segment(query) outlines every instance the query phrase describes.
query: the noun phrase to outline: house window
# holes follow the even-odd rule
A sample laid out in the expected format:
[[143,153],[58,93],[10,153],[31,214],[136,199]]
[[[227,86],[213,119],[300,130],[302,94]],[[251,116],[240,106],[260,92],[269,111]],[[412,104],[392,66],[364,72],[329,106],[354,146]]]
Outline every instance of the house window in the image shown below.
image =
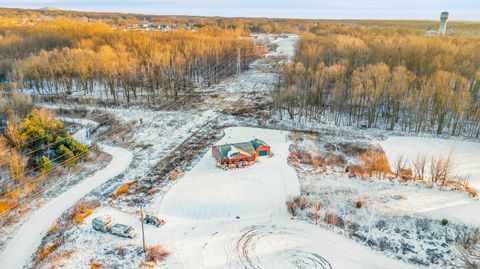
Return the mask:
[[259,152],[259,156],[267,156],[267,150],[262,150]]

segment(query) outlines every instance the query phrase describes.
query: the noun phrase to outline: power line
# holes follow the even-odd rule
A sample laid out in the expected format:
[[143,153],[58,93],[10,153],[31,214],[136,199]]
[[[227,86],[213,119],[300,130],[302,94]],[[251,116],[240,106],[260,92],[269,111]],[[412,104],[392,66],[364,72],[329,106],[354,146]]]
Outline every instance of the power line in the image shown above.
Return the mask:
[[[26,176],[30,173],[39,169],[43,167],[43,165],[39,165],[39,166],[33,168],[21,174],[6,181],[1,183],[2,187],[21,178],[24,176]],[[70,158],[62,162],[55,166],[55,167],[52,171],[48,172],[44,172],[44,173],[34,177],[32,178],[38,178],[47,174],[48,174],[64,164],[69,162],[74,158]],[[114,132],[122,127],[117,127],[117,128],[101,135],[96,139],[100,138],[105,137],[112,133],[116,133]],[[67,152],[49,161],[54,161],[59,160],[68,155],[68,152]],[[18,185],[24,186],[20,184],[18,184],[1,192],[0,191],[0,196],[1,196],[7,191],[20,186]],[[85,153],[89,153],[91,151],[96,147],[94,146],[89,148],[86,152],[78,154],[80,155]]]

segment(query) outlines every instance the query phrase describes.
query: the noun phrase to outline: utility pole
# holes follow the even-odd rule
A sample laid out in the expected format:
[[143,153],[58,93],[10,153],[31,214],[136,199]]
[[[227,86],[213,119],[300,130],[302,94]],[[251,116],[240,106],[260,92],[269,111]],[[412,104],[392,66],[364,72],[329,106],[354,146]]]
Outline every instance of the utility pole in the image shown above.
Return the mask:
[[241,50],[239,46],[237,49],[237,68],[236,68],[237,70],[236,71],[237,75],[240,75],[241,71]]
[[142,206],[140,206],[141,220],[142,235],[143,243],[143,248],[145,254],[146,252],[145,236],[144,234],[144,217],[143,210]]

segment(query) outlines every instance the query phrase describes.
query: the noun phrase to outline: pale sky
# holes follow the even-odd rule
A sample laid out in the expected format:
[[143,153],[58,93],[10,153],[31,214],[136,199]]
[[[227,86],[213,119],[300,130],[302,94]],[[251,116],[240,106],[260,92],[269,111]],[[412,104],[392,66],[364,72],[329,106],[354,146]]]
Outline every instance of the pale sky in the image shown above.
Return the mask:
[[272,17],[295,18],[331,19],[421,19],[438,20],[441,11],[449,11],[451,20],[480,20],[480,0],[263,0],[136,0],[23,0],[0,0],[0,7],[36,8],[49,7],[55,7],[63,9],[87,11],[102,11],[166,15],[191,15],[237,17]]

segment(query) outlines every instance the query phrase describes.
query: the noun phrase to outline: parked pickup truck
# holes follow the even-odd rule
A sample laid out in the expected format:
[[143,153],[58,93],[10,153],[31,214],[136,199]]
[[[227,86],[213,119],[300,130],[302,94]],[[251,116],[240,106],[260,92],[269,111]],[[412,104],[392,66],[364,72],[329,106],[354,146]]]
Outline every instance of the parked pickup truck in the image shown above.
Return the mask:
[[119,236],[128,238],[132,238],[136,237],[137,234],[133,227],[123,224],[115,224],[110,230],[110,232],[111,234]]
[[92,225],[95,230],[100,231],[105,233],[109,231],[112,227],[113,225],[111,217],[106,216],[104,217],[97,217],[92,220]]

